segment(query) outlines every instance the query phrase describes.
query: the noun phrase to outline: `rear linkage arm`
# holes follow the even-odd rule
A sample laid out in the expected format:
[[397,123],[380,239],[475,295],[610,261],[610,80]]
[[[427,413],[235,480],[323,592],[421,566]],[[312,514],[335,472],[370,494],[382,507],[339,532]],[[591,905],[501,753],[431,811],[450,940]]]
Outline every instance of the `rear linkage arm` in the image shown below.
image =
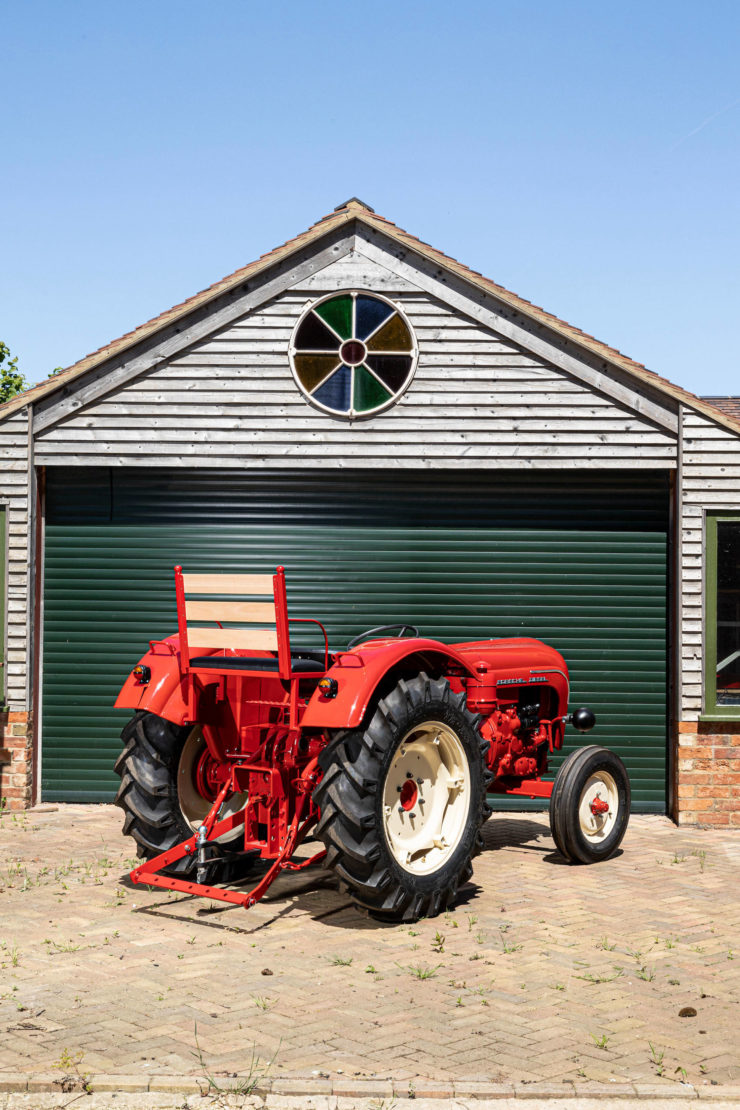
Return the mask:
[[[218,821],[217,816],[225,800],[235,789],[233,771],[222,787],[197,833],[169,850],[154,857],[130,872],[132,883],[156,886],[228,902],[250,908],[261,899],[282,870],[301,870],[325,857],[326,851],[321,851],[307,860],[296,863],[290,862],[290,857],[316,822],[315,815],[301,822],[301,818],[316,781],[317,758],[309,763],[294,784],[297,796],[294,817],[279,855],[257,885],[247,892],[212,886],[200,882],[207,861],[205,849],[206,844],[244,824],[247,807]],[[197,883],[159,873],[162,869],[193,852],[197,852],[198,860]]]

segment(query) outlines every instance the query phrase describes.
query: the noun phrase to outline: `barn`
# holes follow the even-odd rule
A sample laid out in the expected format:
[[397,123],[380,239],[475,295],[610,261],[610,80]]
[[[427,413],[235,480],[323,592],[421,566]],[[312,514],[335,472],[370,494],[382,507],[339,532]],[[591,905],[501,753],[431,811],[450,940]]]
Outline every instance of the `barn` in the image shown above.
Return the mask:
[[736,399],[700,399],[410,235],[354,197],[295,238],[0,407],[0,499],[4,728],[1,794],[13,810],[41,801],[110,802],[117,786],[113,766],[126,713],[113,708],[117,690],[150,641],[174,631],[173,564],[192,571],[287,568],[291,612],[325,620],[333,647],[371,626],[404,620],[443,640],[534,635],[562,650],[572,671],[572,705],[587,703],[597,712],[599,741],[622,754],[631,775],[635,811],[668,813],[681,822],[740,826],[740,412]]

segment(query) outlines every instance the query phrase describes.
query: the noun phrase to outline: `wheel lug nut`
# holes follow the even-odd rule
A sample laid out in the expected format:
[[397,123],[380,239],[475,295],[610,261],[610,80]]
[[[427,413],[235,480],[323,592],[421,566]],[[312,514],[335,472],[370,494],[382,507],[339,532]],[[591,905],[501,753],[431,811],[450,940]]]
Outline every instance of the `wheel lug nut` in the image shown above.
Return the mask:
[[411,773],[410,771],[406,773],[406,777],[407,779],[411,779],[414,777],[412,771]]
[[400,793],[402,789],[402,788],[399,784],[396,788],[398,793]]
[[423,786],[423,779],[419,778],[417,778],[416,781],[417,784],[421,786],[422,784]]

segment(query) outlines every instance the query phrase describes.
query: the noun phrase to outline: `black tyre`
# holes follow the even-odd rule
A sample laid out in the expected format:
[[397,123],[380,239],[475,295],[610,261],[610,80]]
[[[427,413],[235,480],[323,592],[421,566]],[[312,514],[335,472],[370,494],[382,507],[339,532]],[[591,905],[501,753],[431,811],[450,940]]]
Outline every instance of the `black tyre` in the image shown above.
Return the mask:
[[324,777],[313,794],[321,813],[316,833],[327,849],[327,864],[358,906],[383,919],[409,922],[438,913],[450,904],[459,888],[472,874],[471,858],[481,849],[480,827],[490,813],[485,801],[486,772],[483,759],[487,746],[476,729],[480,718],[467,711],[464,693],[454,694],[446,680],[431,679],[423,672],[413,679],[403,680],[380,702],[365,731],[340,732],[319,758]]
[[550,803],[550,829],[557,848],[570,862],[588,864],[609,858],[615,853],[624,836],[629,818],[631,795],[629,778],[622,760],[614,753],[604,748],[591,745],[574,751],[563,763],[557,775]]
[[[199,792],[196,770],[206,748],[199,727],[181,727],[151,713],[137,712],[122,731],[123,750],[117,760],[114,769],[122,778],[115,801],[125,812],[123,832],[136,840],[138,857],[149,859],[173,847],[193,834],[211,807],[212,801]],[[196,862],[193,856],[186,856],[163,870],[166,874],[183,876],[195,872]],[[217,842],[219,854],[234,852],[243,844],[241,827]],[[236,795],[227,802],[223,815],[242,808],[246,801],[246,796]],[[224,877],[215,862],[209,865],[208,882]]]

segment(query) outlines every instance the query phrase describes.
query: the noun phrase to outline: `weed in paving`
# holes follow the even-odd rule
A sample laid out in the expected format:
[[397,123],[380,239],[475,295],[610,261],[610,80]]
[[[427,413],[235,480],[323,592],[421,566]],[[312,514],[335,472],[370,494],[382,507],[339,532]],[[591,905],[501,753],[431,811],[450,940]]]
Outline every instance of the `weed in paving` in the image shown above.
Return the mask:
[[89,1073],[83,1072],[81,1068],[83,1053],[79,1052],[73,1056],[66,1047],[58,1059],[52,1066],[63,1073],[61,1077],[57,1082],[63,1092],[67,1093],[78,1090],[86,1094],[91,1094],[90,1077]]
[[204,1058],[203,1052],[199,1044],[196,1023],[194,1029],[195,1050],[192,1054],[196,1059],[202,1071],[202,1079],[206,1086],[204,1094],[245,1096],[253,1093],[268,1075],[277,1056],[278,1047],[270,1060],[265,1062],[257,1055],[255,1043],[252,1044],[251,1057],[247,1066],[247,1074],[243,1077],[233,1077],[235,1081],[228,1085],[223,1085],[221,1081],[215,1077],[209,1069]]

